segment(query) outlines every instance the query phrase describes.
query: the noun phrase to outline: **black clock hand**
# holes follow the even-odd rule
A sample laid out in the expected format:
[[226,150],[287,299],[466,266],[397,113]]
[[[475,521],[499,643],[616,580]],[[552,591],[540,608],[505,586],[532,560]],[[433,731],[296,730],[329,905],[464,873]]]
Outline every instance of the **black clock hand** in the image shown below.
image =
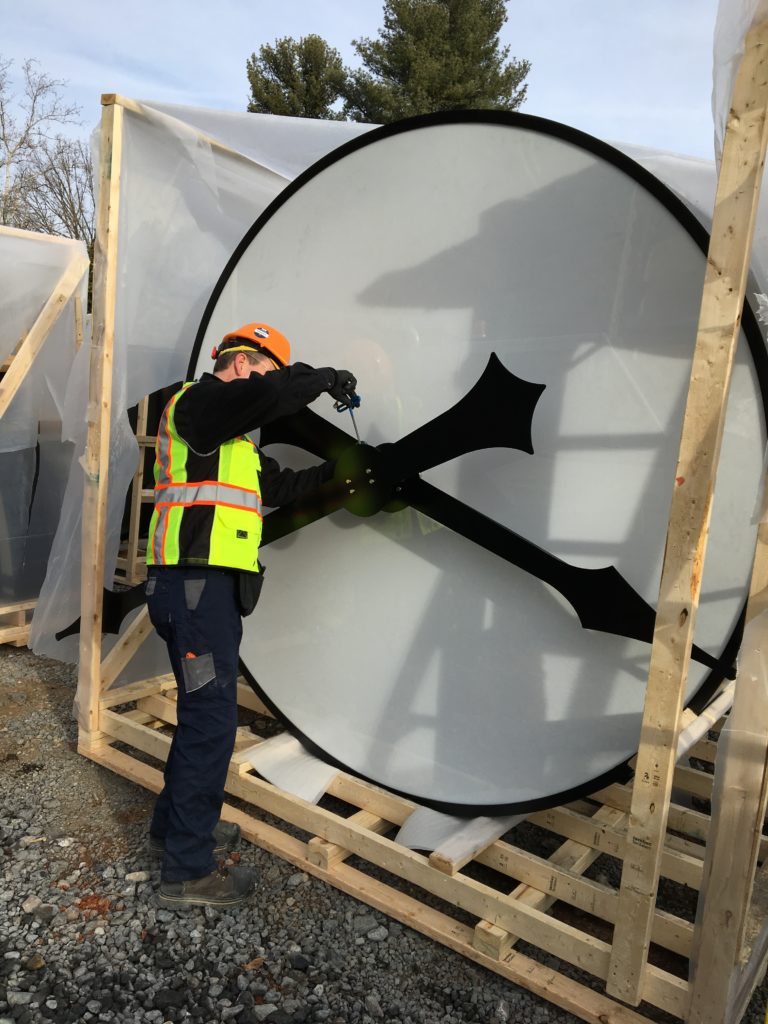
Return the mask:
[[[416,477],[417,473],[479,446],[494,446],[493,411],[505,405],[499,393],[506,386],[516,388],[518,382],[493,355],[482,377],[468,395],[447,412],[393,444],[376,449],[355,443],[352,437],[308,410],[279,423],[272,439],[292,443],[322,457],[340,453],[335,478],[317,491],[266,516],[262,544],[269,544],[343,507],[359,516],[369,516],[382,509],[392,498],[407,503],[556,588],[573,607],[584,627],[652,642],[656,612],[612,566],[591,570],[569,564]],[[448,442],[461,434],[461,417],[473,415],[477,429],[471,447],[459,440],[452,447]],[[717,661],[695,645],[691,657],[708,667],[719,667]],[[440,431],[450,430],[449,438],[430,447],[430,440]],[[530,413],[543,388],[521,382],[527,388],[536,389]],[[492,402],[487,390],[492,377],[496,391]]]
[[[530,541],[418,477],[413,477],[396,485],[397,500],[407,504],[439,523],[553,587],[570,603],[584,628],[636,639],[652,643],[656,612],[612,565],[597,569],[583,568],[564,561]],[[360,516],[372,516],[389,501],[395,487],[381,452],[368,446],[354,445],[339,461],[334,479],[308,495],[267,515],[263,524],[262,547],[343,508]],[[723,669],[719,661],[694,644],[692,658],[711,669]],[[726,673],[731,679],[736,677],[728,665]]]
[[[656,612],[631,586],[613,565],[591,570],[568,563],[423,480],[414,477],[398,487],[400,497],[412,507],[460,535],[547,583],[555,589],[570,603],[584,628],[636,639],[652,643]],[[691,657],[711,669],[722,667],[718,660],[694,644]]]
[[[491,447],[510,447],[532,453],[531,426],[534,410],[545,386],[522,380],[506,369],[494,353],[490,357],[481,376],[469,392],[452,407],[388,447],[387,456],[396,467],[397,479],[409,477],[470,452]],[[262,428],[260,444],[283,443],[292,444],[325,459],[337,458],[356,440],[308,408],[292,416],[282,418]]]

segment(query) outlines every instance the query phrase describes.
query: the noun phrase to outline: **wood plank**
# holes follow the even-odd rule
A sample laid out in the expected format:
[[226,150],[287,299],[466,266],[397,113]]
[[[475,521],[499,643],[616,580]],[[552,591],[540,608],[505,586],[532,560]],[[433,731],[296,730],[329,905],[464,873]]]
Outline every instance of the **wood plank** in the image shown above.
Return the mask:
[[8,644],[13,643],[19,646],[26,645],[29,635],[30,624],[0,627],[0,644]]
[[107,690],[125,669],[143,642],[153,631],[153,627],[150,621],[147,607],[145,604],[136,617],[125,631],[119,638],[101,664],[101,690]]
[[735,84],[720,171],[691,378],[674,482],[631,811],[622,876],[621,911],[616,925],[607,992],[636,1006],[643,991],[651,926],[662,859],[684,690],[687,677],[708,534],[715,477],[719,457],[731,373],[739,329],[768,134],[768,78],[765,46],[768,36],[768,21],[749,33]]
[[83,253],[73,253],[73,258],[60,277],[45,304],[14,355],[9,368],[0,382],[0,419],[4,416],[53,327],[76,290],[88,269],[88,259]]
[[247,682],[246,683],[240,676],[237,685],[237,701],[238,705],[266,716],[270,718],[274,718],[272,711],[266,707]]
[[[344,848],[319,837],[313,837],[308,844],[307,856],[312,863],[329,870],[341,863],[352,855],[352,851]],[[391,823],[366,810],[361,810],[356,812],[348,819],[365,828],[378,834],[384,834],[392,827]]]
[[[558,900],[612,924],[616,923],[618,913],[619,897],[615,890],[598,882],[582,878],[578,871],[516,848],[510,844],[499,841],[478,855],[478,862],[517,879],[549,898],[551,902]],[[694,926],[679,917],[656,910],[652,924],[652,940],[665,948],[686,956],[690,953]],[[529,903],[545,910],[538,901]]]
[[176,686],[175,678],[171,672],[156,677],[118,687],[107,692],[100,698],[100,705],[102,709],[107,709],[115,706],[132,702],[155,693],[161,693]]
[[171,741],[170,737],[159,733],[140,722],[132,720],[129,716],[117,713],[110,710],[102,710],[101,715],[102,732],[114,739],[129,744],[145,753],[162,761],[166,760],[170,749]]
[[[145,464],[145,456],[144,449],[140,448],[137,468],[130,486],[128,533],[126,557],[127,562],[126,573],[126,581],[133,584],[138,583],[146,577],[146,567],[139,564],[139,540],[141,512],[142,508],[142,494]],[[137,425],[136,432],[143,434],[146,430],[148,419],[148,398],[144,397],[138,404],[137,413]]]
[[19,612],[32,610],[36,607],[37,599],[35,598],[0,606],[0,617],[8,615],[12,615]]
[[84,319],[81,296],[79,292],[76,292],[73,299],[74,321],[74,337],[75,351],[78,352],[82,345],[84,338]]
[[[583,874],[595,861],[600,855],[599,851],[567,839],[546,861],[551,864],[568,869],[579,875]],[[476,925],[473,941],[477,948],[500,958],[514,946],[520,938],[488,922],[481,921]],[[511,897],[546,911],[556,902],[557,896],[521,882],[510,893]],[[599,807],[594,815],[595,820],[605,824],[618,825],[626,822],[626,813],[607,807]]]
[[101,689],[102,596],[105,579],[105,556],[112,390],[112,376],[117,280],[117,251],[123,128],[123,110],[116,106],[105,106],[102,113],[100,143],[98,199],[94,261],[93,309],[86,447],[83,462],[85,472],[83,508],[81,580],[81,622],[78,685],[80,727],[87,732],[98,731]]
[[176,700],[164,695],[156,694],[152,694],[138,699],[137,705],[141,710],[152,714],[166,723],[173,726],[177,725],[177,707]]
[[[609,827],[594,824],[591,819],[564,808],[555,808],[530,815],[529,820],[558,834],[574,840],[584,845],[621,859],[625,852],[626,846],[627,830],[613,826]],[[664,876],[682,884],[698,889],[701,883],[703,865],[700,857],[677,851],[666,845],[662,851],[660,871]]]
[[443,840],[438,848],[429,854],[429,861],[432,867],[449,874],[455,874],[478,856],[481,851],[487,848],[522,820],[524,816],[504,816],[495,818],[481,817],[467,820],[456,828],[452,835]]

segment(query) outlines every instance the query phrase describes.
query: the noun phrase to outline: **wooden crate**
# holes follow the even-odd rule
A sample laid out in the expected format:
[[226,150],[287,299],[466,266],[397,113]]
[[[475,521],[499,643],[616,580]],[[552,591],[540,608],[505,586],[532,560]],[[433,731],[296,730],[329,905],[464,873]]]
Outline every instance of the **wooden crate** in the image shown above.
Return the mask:
[[[0,365],[0,420],[4,416],[30,370],[33,363],[68,302],[72,299],[74,314],[74,339],[76,351],[83,342],[83,310],[79,289],[88,271],[88,259],[83,255],[79,255],[71,260],[56,283],[34,322],[18,341],[9,355]],[[26,646],[29,634],[29,622],[36,603],[34,599],[0,606],[0,644],[10,644],[17,647]],[[38,238],[55,245],[71,244],[70,240],[62,239],[0,225],[0,234],[21,239]]]
[[[386,830],[402,821],[412,804],[340,772],[330,792],[349,812],[308,804],[258,779],[239,748],[229,769],[227,791],[245,806],[227,806],[226,816],[241,823],[245,837],[589,1022],[604,1024],[639,1024],[653,1006],[691,1024],[736,1024],[765,969],[768,947],[763,825],[768,797],[768,699],[760,654],[768,627],[768,527],[760,526],[748,610],[749,649],[736,686],[727,756],[718,758],[714,790],[709,771],[676,767],[678,737],[685,718],[683,703],[709,526],[709,516],[768,137],[768,22],[764,21],[749,33],[736,82],[724,149],[668,533],[635,778],[632,786],[611,786],[588,801],[539,813],[531,820],[557,837],[556,849],[546,861],[507,839],[473,851],[469,860],[417,854],[395,843]],[[152,680],[112,693],[110,688],[151,628],[142,612],[102,664],[100,595],[104,569],[118,240],[123,111],[141,106],[110,94],[103,101],[94,316],[85,474],[79,692],[81,753],[157,792],[175,718],[169,679]],[[667,880],[701,892],[694,921],[677,918],[658,906],[659,883]],[[604,983],[604,995],[515,949],[515,937]],[[621,868],[621,883],[609,885],[584,875],[598,855],[612,856]],[[711,814],[682,804],[673,796],[679,789],[711,802]],[[679,971],[656,961],[656,949],[683,962]],[[491,885],[479,871],[491,871],[506,883]],[[263,821],[265,813],[286,825]]]

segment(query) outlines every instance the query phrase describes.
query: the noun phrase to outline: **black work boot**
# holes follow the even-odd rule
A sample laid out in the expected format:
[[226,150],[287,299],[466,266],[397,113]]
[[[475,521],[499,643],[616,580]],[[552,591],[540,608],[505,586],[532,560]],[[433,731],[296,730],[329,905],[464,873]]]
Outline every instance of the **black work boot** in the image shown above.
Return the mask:
[[183,907],[195,905],[207,905],[215,907],[230,907],[241,903],[251,894],[255,883],[255,871],[245,867],[219,869],[201,878],[179,882],[161,881],[158,902],[164,906],[175,907]]
[[[213,829],[213,837],[216,844],[212,855],[218,860],[225,859],[229,852],[237,846],[240,836],[240,827],[236,824],[220,820]],[[154,836],[150,833],[148,838],[147,847],[148,853],[154,856],[162,857],[165,851],[164,839]]]

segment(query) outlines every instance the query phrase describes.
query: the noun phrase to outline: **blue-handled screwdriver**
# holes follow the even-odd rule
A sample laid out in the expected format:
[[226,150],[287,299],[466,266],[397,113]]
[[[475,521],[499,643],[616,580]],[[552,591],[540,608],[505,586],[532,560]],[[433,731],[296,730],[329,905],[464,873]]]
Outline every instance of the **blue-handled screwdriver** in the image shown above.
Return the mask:
[[337,412],[341,413],[348,410],[352,421],[358,445],[362,443],[357,426],[353,410],[361,405],[361,399],[359,395],[355,393],[345,402],[339,401],[333,404]]

